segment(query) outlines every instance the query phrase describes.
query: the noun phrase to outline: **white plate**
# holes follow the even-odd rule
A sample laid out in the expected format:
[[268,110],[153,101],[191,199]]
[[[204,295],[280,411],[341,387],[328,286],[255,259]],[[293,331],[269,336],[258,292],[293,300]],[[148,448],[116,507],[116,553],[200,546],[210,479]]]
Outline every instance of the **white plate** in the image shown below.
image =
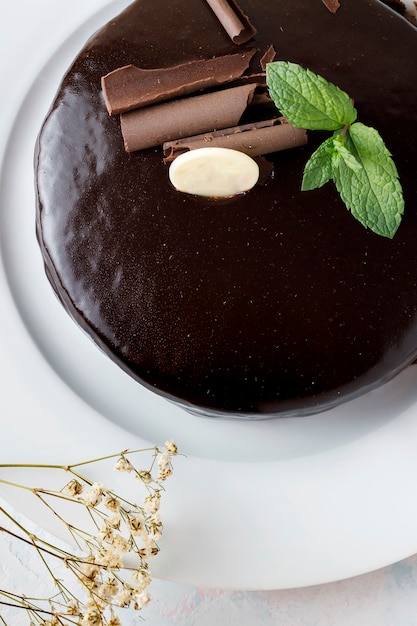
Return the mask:
[[[4,158],[0,182],[1,308],[0,394],[2,404],[0,449],[2,462],[47,462],[70,463],[125,449],[163,443],[173,437],[188,458],[178,458],[164,498],[163,513],[165,528],[160,555],[152,562],[154,575],[175,581],[220,588],[263,589],[298,587],[332,581],[379,568],[417,552],[417,500],[414,493],[417,470],[417,367],[411,367],[387,386],[333,411],[315,417],[257,422],[221,421],[194,417],[140,387],[109,361],[73,323],[59,305],[45,277],[35,237],[32,160],[35,138],[64,71],[91,33],[127,5],[127,0],[103,1],[20,0],[7,8],[0,30],[0,71],[9,94],[2,93],[1,153]],[[40,513],[29,508],[26,501],[13,498],[13,504],[40,524],[47,524]],[[23,25],[17,19],[25,10],[31,15]],[[11,497],[4,487],[0,494]],[[59,531],[48,522],[48,530]]]

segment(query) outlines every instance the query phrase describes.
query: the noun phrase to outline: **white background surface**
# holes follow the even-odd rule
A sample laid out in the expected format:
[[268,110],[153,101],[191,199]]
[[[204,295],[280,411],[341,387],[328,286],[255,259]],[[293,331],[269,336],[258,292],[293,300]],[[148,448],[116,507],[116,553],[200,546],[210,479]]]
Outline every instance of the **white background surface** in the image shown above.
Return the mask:
[[[152,626],[417,626],[417,557],[413,556],[401,562],[375,572],[339,582],[300,589],[273,591],[247,591],[211,589],[156,580],[151,583],[150,590],[153,601],[139,613],[144,621],[139,620],[139,614],[128,609],[121,614],[123,626],[136,626],[140,624]],[[34,586],[40,593],[44,588],[43,579],[38,578],[39,569],[26,551],[0,533],[0,585],[7,589],[29,589]],[[22,626],[26,623],[20,614],[0,611],[0,615],[7,616],[9,626]]]
[[[152,585],[153,603],[141,613],[149,624],[157,626],[177,624],[186,626],[220,624],[227,626],[265,625],[302,626],[329,625],[406,626],[417,625],[417,558],[410,557],[404,561],[372,573],[341,582],[295,590],[261,591],[217,590],[156,580]],[[1,114],[3,124],[0,133],[5,132],[34,74],[47,60],[47,50],[54,49],[78,26],[80,11],[75,9],[71,20],[71,10],[66,10],[62,19],[62,1],[41,0],[24,2],[25,16],[21,10],[22,3],[1,1],[2,17],[0,24],[0,70],[5,84],[13,84],[17,73],[16,88],[2,94]],[[13,588],[26,579],[30,581],[36,575],[30,559],[16,546],[0,534],[0,583],[3,588]],[[48,47],[31,45],[26,64],[15,66],[12,59],[2,52],[16,45],[26,46],[29,39],[33,43],[33,31],[38,23],[42,23],[42,32],[48,34]],[[71,0],[71,7],[83,7],[84,13],[92,13],[103,5],[102,0],[87,0],[80,0]],[[137,623],[137,614],[127,614],[125,626]],[[399,510],[394,513],[400,519],[404,512]],[[219,559],[219,571],[223,567]],[[17,619],[14,624],[23,623]]]

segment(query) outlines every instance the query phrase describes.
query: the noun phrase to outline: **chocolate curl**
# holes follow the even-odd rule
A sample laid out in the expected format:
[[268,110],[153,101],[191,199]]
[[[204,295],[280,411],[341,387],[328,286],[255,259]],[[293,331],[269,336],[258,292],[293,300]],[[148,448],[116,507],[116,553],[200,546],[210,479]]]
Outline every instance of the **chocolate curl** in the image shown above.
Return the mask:
[[234,43],[240,45],[247,42],[255,36],[257,31],[235,1],[233,0],[207,0],[207,2]]
[[340,4],[338,0],[322,0],[323,3],[326,7],[331,13],[335,14],[340,7]]
[[274,61],[276,57],[276,52],[273,46],[274,45],[270,45],[260,60],[260,64],[263,71],[267,70],[266,69],[266,65]]
[[207,132],[217,128],[222,128],[236,125],[253,97],[256,84],[241,86],[183,99],[160,104],[149,107],[128,112],[121,115],[121,127],[126,151],[131,152],[155,146],[165,142],[196,134]]
[[215,87],[221,84],[240,78],[248,67],[255,50],[250,50],[245,52],[214,58],[193,61],[168,68],[152,69],[145,69],[130,65],[119,68],[102,77],[101,82],[105,102],[110,115],[114,115],[131,110],[186,95],[204,88]]
[[304,145],[307,143],[307,132],[303,129],[296,128],[286,122],[286,118],[278,118],[269,120],[248,124],[191,137],[180,139],[176,141],[164,143],[163,147],[165,162],[170,162],[184,152],[204,147],[220,147],[229,148],[243,152],[252,157],[256,157],[262,155]]

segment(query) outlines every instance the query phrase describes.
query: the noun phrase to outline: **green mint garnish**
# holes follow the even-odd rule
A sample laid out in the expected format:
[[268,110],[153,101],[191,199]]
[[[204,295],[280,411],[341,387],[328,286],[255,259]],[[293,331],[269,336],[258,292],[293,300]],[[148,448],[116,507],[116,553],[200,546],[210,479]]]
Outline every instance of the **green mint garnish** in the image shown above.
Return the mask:
[[316,189],[333,180],[343,201],[354,217],[366,227],[379,235],[392,238],[399,227],[404,209],[404,201],[397,170],[390,153],[376,130],[356,121],[357,112],[349,95],[322,77],[294,63],[279,61],[267,64],[266,77],[270,95],[280,112],[293,126],[310,130],[324,130],[333,131],[333,135],[322,143],[313,154],[305,167],[302,184],[302,191]]

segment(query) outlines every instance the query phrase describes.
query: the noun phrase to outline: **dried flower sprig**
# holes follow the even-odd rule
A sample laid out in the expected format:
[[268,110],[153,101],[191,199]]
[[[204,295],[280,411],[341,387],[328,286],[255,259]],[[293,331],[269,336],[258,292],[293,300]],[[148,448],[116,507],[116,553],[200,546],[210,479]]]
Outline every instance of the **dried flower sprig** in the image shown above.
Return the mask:
[[[172,474],[172,459],[178,452],[174,442],[168,440],[161,450],[157,447],[144,450],[128,451],[72,465],[36,465],[30,464],[0,465],[0,469],[27,468],[48,470],[48,477],[52,470],[71,475],[62,489],[39,488],[0,478],[0,483],[30,492],[66,529],[75,544],[75,549],[39,537],[0,505],[0,513],[12,527],[0,526],[0,531],[31,547],[53,582],[53,590],[50,596],[45,598],[30,597],[21,592],[0,589],[0,624],[7,626],[6,618],[2,615],[4,607],[12,607],[26,612],[28,626],[121,626],[119,609],[131,607],[139,611],[150,602],[149,588],[151,577],[148,560],[159,552],[158,542],[163,530],[159,509],[165,480]],[[134,493],[138,483],[142,486],[142,501],[139,505],[112,489],[94,481],[82,473],[83,466],[112,461],[115,470],[132,475],[136,481]],[[131,460],[138,453],[150,453],[147,469],[138,469]],[[57,563],[63,564],[68,576],[62,577],[55,574]]]

